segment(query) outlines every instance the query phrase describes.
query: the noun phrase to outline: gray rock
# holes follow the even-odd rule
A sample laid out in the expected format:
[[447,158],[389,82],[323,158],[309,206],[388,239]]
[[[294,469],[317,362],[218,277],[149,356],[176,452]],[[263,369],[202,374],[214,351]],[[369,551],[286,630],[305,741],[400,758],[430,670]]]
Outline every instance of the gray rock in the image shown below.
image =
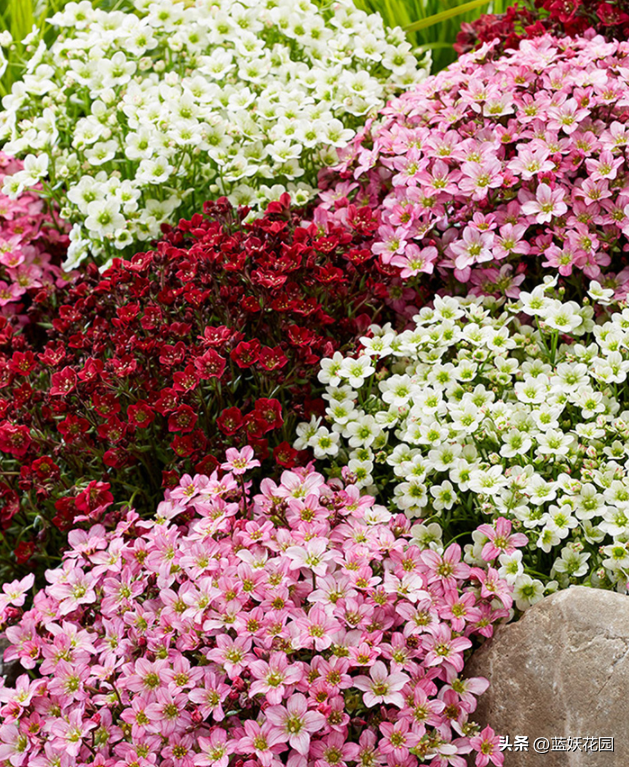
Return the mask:
[[[528,751],[505,750],[505,767],[629,767],[629,708],[627,694],[629,687],[629,596],[580,586],[551,595],[529,608],[518,622],[499,627],[492,638],[474,654],[466,669],[466,676],[484,676],[490,680],[490,688],[480,699],[474,719],[484,725],[489,724],[501,735],[508,736],[512,744],[517,736],[528,737]],[[601,738],[613,738],[613,751],[584,751],[584,744],[601,746]],[[548,739],[548,751],[544,754],[535,752],[534,745],[545,748],[540,738]]]

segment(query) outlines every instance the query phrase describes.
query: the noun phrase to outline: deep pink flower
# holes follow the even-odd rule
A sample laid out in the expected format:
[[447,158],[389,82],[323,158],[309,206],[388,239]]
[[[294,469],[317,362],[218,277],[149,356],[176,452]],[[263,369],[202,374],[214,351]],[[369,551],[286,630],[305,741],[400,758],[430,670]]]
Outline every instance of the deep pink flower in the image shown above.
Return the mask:
[[488,562],[492,561],[502,554],[512,554],[516,548],[524,546],[528,543],[528,539],[526,535],[522,533],[511,533],[512,527],[512,522],[504,517],[499,517],[493,525],[485,524],[479,526],[478,531],[484,534],[489,540],[484,546],[481,553],[482,558]]
[[504,760],[504,754],[500,750],[500,738],[490,726],[486,726],[479,734],[470,738],[470,745],[477,753],[475,763],[476,767],[486,767],[490,762],[498,767],[502,767]]

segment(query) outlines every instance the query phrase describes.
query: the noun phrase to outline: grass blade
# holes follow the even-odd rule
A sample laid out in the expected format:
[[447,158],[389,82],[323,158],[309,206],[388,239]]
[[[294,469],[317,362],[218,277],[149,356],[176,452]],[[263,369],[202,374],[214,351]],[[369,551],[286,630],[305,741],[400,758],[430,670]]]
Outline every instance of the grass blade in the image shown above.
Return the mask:
[[425,29],[479,8],[483,6],[489,5],[488,0],[471,0],[471,1],[451,9],[446,10],[419,20],[403,28],[407,33]]

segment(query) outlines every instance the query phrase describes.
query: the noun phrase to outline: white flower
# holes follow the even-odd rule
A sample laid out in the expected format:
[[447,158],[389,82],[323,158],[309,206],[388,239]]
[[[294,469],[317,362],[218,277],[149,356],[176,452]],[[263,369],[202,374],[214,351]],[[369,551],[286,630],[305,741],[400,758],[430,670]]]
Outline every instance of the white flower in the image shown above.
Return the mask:
[[369,447],[380,434],[382,430],[380,428],[373,417],[369,415],[363,415],[354,420],[348,422],[344,430],[344,434],[348,440],[350,446],[354,448],[359,447]]
[[[538,551],[549,554],[557,580],[547,590],[577,582],[598,584],[607,570],[605,583],[621,584],[629,579],[623,568],[625,552],[600,546],[624,546],[629,537],[629,413],[611,380],[617,376],[624,383],[629,360],[629,311],[611,313],[610,319],[585,328],[583,343],[573,343],[583,323],[556,336],[519,324],[521,303],[497,305],[489,299],[443,301],[438,312],[425,306],[415,318],[418,327],[397,334],[390,328],[372,327],[364,345],[385,337],[388,355],[367,354],[325,363],[327,378],[330,370],[339,381],[355,376],[351,386],[328,386],[325,396],[333,434],[338,436],[337,464],[348,464],[360,477],[359,486],[381,494],[409,517],[427,517],[426,506],[443,519],[447,534],[453,533],[448,512],[461,504],[480,518],[503,515],[529,535],[529,547],[501,560],[501,575],[520,586],[519,603],[522,608],[544,595],[543,585],[528,574],[539,569]],[[545,295],[551,284],[535,289],[527,301],[544,315],[562,313],[564,304]],[[465,561],[482,567],[482,542],[473,535],[474,544],[465,548]],[[500,328],[500,338],[517,340],[516,345],[491,342]],[[588,315],[568,303],[568,314]]]
[[360,488],[364,488],[370,486],[373,482],[373,477],[371,473],[374,466],[373,461],[364,461],[354,458],[355,459],[350,459],[347,465],[349,470],[354,476],[356,480],[356,485]]
[[627,542],[622,542],[618,541],[613,544],[603,547],[602,552],[606,559],[602,561],[603,566],[613,572],[621,570],[625,573],[629,572],[629,546]]
[[118,229],[122,229],[125,225],[125,219],[120,213],[120,203],[114,198],[96,200],[89,203],[87,207],[87,217],[85,223],[86,228],[101,238],[107,235],[111,235]]
[[574,302],[570,302],[563,304],[557,301],[553,303],[551,307],[545,310],[542,315],[545,323],[550,328],[563,332],[572,332],[583,323],[583,319],[580,314],[578,305]]
[[540,432],[536,437],[538,445],[536,451],[540,456],[549,455],[562,456],[567,455],[571,446],[574,441],[574,437],[561,431],[553,429],[549,429],[545,432]]
[[432,507],[437,511],[444,509],[449,510],[459,498],[451,482],[446,480],[439,485],[434,485],[430,487],[430,493],[433,497]]
[[[125,210],[127,231],[135,241],[148,239],[160,230],[144,214],[143,204],[154,185],[168,185],[167,195],[177,195],[186,207],[186,218],[198,211],[188,208],[189,190],[203,188],[235,198],[243,194],[243,179],[251,191],[247,200],[257,209],[288,191],[298,204],[306,204],[315,195],[320,167],[338,162],[338,150],[348,145],[367,114],[427,75],[428,58],[418,62],[399,30],[386,29],[379,15],[360,13],[345,28],[346,2],[323,9],[309,2],[278,5],[261,0],[215,0],[188,0],[184,3],[139,0],[107,13],[84,0],[67,4],[51,21],[58,26],[49,48],[36,27],[25,44],[35,47],[26,63],[26,74],[3,102],[0,131],[9,142],[4,148],[21,156],[50,154],[51,172],[65,208],[67,194],[86,172],[94,177],[99,167],[139,186],[138,207]],[[92,252],[110,259],[114,245],[86,224],[87,213],[69,202],[71,224],[79,224],[90,238]],[[59,171],[70,148],[78,154],[75,168],[63,176]],[[0,47],[0,71],[5,71],[6,59]]]
[[557,528],[546,525],[542,530],[536,543],[537,547],[543,550],[544,552],[549,553],[551,549],[559,544],[563,537]]
[[561,539],[565,538],[570,532],[570,531],[578,526],[578,519],[571,514],[572,510],[568,504],[564,504],[560,506],[553,504],[542,518],[546,526],[554,530]]
[[340,377],[348,380],[349,385],[356,389],[360,388],[363,384],[365,379],[374,373],[375,369],[371,364],[371,359],[367,356],[362,356],[356,359],[350,358],[343,358],[339,372]]
[[349,420],[355,418],[355,406],[352,401],[344,400],[340,402],[333,401],[326,409],[326,414],[330,416],[335,423],[342,425],[347,424]]
[[395,407],[398,407],[406,403],[412,390],[411,379],[407,374],[400,376],[394,376],[381,382],[379,386],[382,396],[383,401]]
[[520,381],[516,383],[514,389],[517,397],[520,402],[531,404],[540,404],[546,400],[548,385],[538,379],[529,377],[524,381]]
[[49,163],[49,158],[47,154],[43,154],[38,156],[30,154],[25,159],[22,174],[28,186],[36,184],[39,180],[47,175]]
[[94,166],[100,166],[112,160],[116,155],[118,144],[114,139],[107,141],[99,141],[92,146],[86,149],[84,153],[88,163]]
[[500,490],[508,484],[508,480],[503,474],[503,468],[499,464],[486,470],[476,469],[470,472],[470,478],[468,484],[470,490],[475,493],[491,495],[497,494]]
[[587,295],[595,302],[604,306],[609,304],[614,295],[614,288],[604,288],[595,280],[591,280]]
[[579,550],[569,544],[562,549],[560,557],[556,559],[553,565],[552,572],[564,574],[570,578],[577,578],[586,574],[588,570],[588,560],[592,557],[590,553]]
[[302,450],[309,446],[313,437],[315,436],[320,425],[321,419],[313,415],[309,423],[301,423],[296,427],[297,438],[294,443],[295,449]]
[[310,439],[308,443],[313,449],[316,458],[323,458],[328,455],[333,456],[337,454],[339,449],[339,434],[335,432],[331,432],[324,426],[318,428],[316,432]]
[[510,554],[501,554],[498,559],[501,566],[498,570],[499,575],[507,581],[511,585],[515,584],[515,583],[524,571],[522,560],[523,555],[521,550],[517,550]]
[[526,574],[521,574],[514,583],[514,590],[513,595],[515,603],[518,609],[524,610],[542,599],[544,595],[544,585],[540,580],[534,579],[530,576]]
[[320,370],[318,374],[318,379],[321,383],[328,384],[333,387],[337,387],[341,381],[341,377],[340,373],[344,359],[343,355],[338,351],[333,354],[332,358],[325,358],[321,360],[320,366]]
[[504,443],[500,449],[500,455],[506,458],[511,458],[517,455],[523,455],[528,452],[532,445],[532,441],[528,435],[516,429],[512,429],[503,436]]
[[167,159],[163,157],[159,157],[155,159],[145,159],[141,161],[135,177],[135,182],[141,185],[146,184],[160,185],[167,181],[173,171],[173,167],[169,163]]
[[441,527],[438,523],[434,522],[427,525],[423,523],[417,524],[411,527],[411,534],[415,542],[422,548],[430,548],[439,551],[443,549],[442,538],[443,531]]
[[105,196],[105,190],[104,186],[101,182],[90,176],[83,176],[76,185],[71,186],[68,192],[68,199],[76,205],[82,213],[87,214],[89,204],[96,200],[102,200]]
[[545,289],[542,287],[537,287],[530,293],[525,291],[521,291],[519,298],[523,312],[533,316],[545,316],[547,310],[552,304],[552,300],[545,295]]

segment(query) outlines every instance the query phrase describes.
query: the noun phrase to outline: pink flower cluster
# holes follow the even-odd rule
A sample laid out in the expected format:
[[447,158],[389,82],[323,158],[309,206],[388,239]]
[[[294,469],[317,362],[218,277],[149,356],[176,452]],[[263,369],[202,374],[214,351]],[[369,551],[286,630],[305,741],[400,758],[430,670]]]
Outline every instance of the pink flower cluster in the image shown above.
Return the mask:
[[[131,509],[112,532],[98,524],[87,531],[74,530],[61,567],[47,572],[48,586],[35,595],[32,608],[15,617],[5,633],[12,644],[4,659],[18,659],[30,673],[19,676],[15,688],[0,687],[0,760],[15,767],[73,767],[86,764],[102,767],[345,767],[349,763],[364,767],[465,766],[464,754],[476,752],[477,764],[503,765],[497,737],[489,727],[480,733],[469,718],[487,681],[459,677],[474,636],[491,637],[494,622],[508,615],[510,589],[493,568],[473,568],[461,561],[461,550],[455,543],[442,552],[418,547],[403,515],[394,516],[354,486],[326,480],[311,467],[284,472],[279,484],[266,478],[254,498],[241,472],[255,463],[247,452],[231,451],[224,475],[186,477],[159,505],[154,520],[143,520]],[[17,613],[27,583],[16,583],[7,595]]]
[[[34,292],[46,285],[55,283],[59,286],[74,275],[64,275],[59,265],[63,252],[67,249],[68,237],[54,226],[51,217],[46,213],[43,201],[34,193],[26,192],[14,201],[0,193],[0,316],[11,316],[22,311],[24,307],[24,299],[27,293]],[[5,177],[22,169],[22,163],[0,151],[0,188],[4,183]]]
[[380,225],[373,250],[387,263],[398,266],[404,279],[438,270],[442,286],[466,282],[469,293],[501,293],[516,298],[527,275],[536,282],[547,269],[578,285],[583,275],[615,289],[618,300],[629,292],[629,268],[625,267],[629,230],[629,197],[627,149],[629,142],[629,42],[608,42],[600,36],[589,39],[557,39],[547,36],[521,42],[520,49],[494,61],[484,61],[484,50],[461,57],[459,61],[393,101],[382,111],[383,121],[367,127],[353,143],[335,174],[322,173],[322,206],[327,209],[343,207],[350,196],[380,209]]

